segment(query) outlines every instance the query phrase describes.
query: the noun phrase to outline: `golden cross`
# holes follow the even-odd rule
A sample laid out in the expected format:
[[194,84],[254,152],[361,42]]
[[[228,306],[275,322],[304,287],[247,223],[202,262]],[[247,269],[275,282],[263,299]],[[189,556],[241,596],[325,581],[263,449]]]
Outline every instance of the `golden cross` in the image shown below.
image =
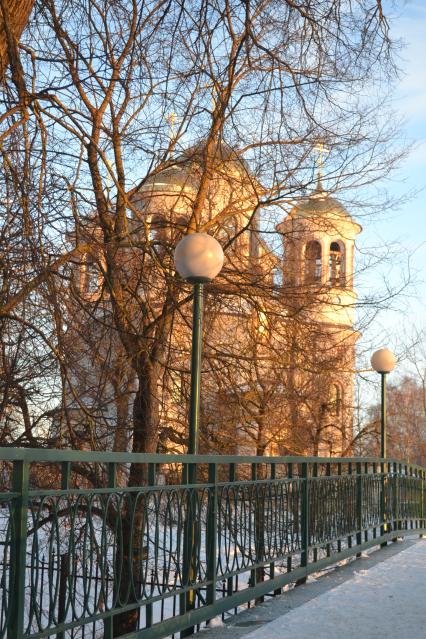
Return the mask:
[[176,112],[172,112],[166,116],[166,120],[169,125],[169,136],[170,140],[173,140],[175,136],[175,126],[177,118]]
[[330,154],[330,150],[325,146],[323,142],[320,142],[314,146],[314,150],[318,152],[317,162],[318,172],[318,176],[320,180],[322,176],[322,172],[324,165],[324,155]]

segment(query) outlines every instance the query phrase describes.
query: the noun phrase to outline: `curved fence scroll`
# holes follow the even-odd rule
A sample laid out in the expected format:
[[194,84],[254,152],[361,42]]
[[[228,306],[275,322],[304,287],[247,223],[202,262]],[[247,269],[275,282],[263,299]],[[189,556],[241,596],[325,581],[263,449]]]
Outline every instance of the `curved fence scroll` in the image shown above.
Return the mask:
[[[402,534],[426,532],[426,470],[397,461],[372,458],[336,459],[134,455],[128,454],[6,449],[1,452],[0,539],[0,638],[14,639],[52,637],[60,639],[95,638],[111,639],[130,633],[136,638],[165,637],[182,630],[184,635],[216,616],[269,594],[279,594],[287,583],[303,580],[311,573]],[[143,465],[144,486],[127,486],[131,464]]]

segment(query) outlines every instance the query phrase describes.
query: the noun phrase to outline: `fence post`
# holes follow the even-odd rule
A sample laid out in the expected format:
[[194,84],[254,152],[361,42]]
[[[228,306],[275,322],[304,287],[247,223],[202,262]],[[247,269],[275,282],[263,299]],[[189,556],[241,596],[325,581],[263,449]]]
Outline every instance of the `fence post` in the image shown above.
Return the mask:
[[7,626],[7,639],[22,639],[24,632],[25,597],[26,563],[27,529],[28,513],[29,466],[26,461],[13,461],[13,476],[12,487],[13,491],[20,494],[13,499],[12,506],[11,567],[11,584],[9,596],[9,606]]
[[[59,575],[59,584],[58,607],[58,623],[60,624],[66,621],[67,608],[66,604],[67,596],[67,589],[69,574],[69,557],[68,553],[60,554]],[[69,488],[71,473],[71,462],[62,462],[61,467],[61,490],[67,491]],[[65,633],[62,631],[56,634],[56,639],[65,639]]]
[[[290,481],[291,479],[289,486],[290,490],[289,495],[289,508],[291,512],[292,522],[292,535],[298,535],[299,527],[299,498],[298,493],[295,489],[295,485],[293,481],[293,463],[287,463],[287,476]],[[290,554],[287,559],[287,572],[292,572],[292,555]]]
[[[311,506],[310,520],[309,527],[310,527],[313,539],[312,540],[313,546],[316,541],[315,532],[315,528],[319,523],[323,514],[318,507],[320,500],[319,496],[320,492],[318,488],[318,484],[319,483],[315,482],[315,492],[316,496],[315,505],[315,512],[312,512],[312,508]],[[312,478],[318,478],[318,465],[315,461],[312,466]],[[317,562],[318,558],[318,550],[316,546],[313,550],[313,563]]]
[[[353,530],[355,526],[356,522],[354,520],[354,504],[352,499],[346,503],[346,519],[348,526],[349,531],[352,531],[347,537],[347,542],[348,548],[352,548],[352,543]],[[347,475],[352,479],[353,473],[353,465],[350,461],[347,466],[348,466],[347,471]],[[352,480],[350,485],[350,490],[352,494]],[[356,493],[355,495],[355,502],[356,500]],[[355,513],[355,520],[356,518],[356,511]],[[355,508],[356,510],[356,503]]]
[[397,542],[398,518],[399,501],[398,488],[398,471],[396,462],[393,462],[391,466],[393,469],[393,475],[391,480],[392,492],[392,507],[393,513],[392,526],[392,530],[395,534],[392,538],[392,542],[395,543]]
[[[331,477],[331,465],[332,464],[328,463],[326,465],[326,475],[327,477]],[[326,548],[327,557],[330,557],[331,555],[331,547],[330,543],[327,543]]]
[[[198,524],[196,516],[197,504],[197,491],[196,487],[197,471],[197,467],[196,463],[192,462],[184,465],[183,472],[183,480],[187,487],[187,509],[184,527],[183,550],[183,584],[187,587],[194,585],[197,579],[197,568],[199,548],[197,533],[197,528]],[[197,589],[190,587],[185,594],[180,597],[180,615],[195,609],[196,605]],[[190,626],[181,631],[180,635],[181,639],[190,636],[194,633],[194,627]]]
[[[357,533],[356,535],[357,545],[362,545],[362,515],[363,509],[362,500],[363,496],[362,485],[363,480],[362,475],[362,467],[361,462],[357,462],[356,465],[357,484],[356,497],[356,505]],[[357,557],[361,556],[361,553],[357,553]]]
[[[273,462],[270,467],[270,474],[271,484],[276,478],[276,464]],[[271,562],[270,567],[270,579],[275,579],[275,562]],[[281,588],[279,588],[274,590],[274,595],[281,595]],[[273,493],[276,497],[276,489],[275,484],[273,487],[271,486]],[[276,518],[278,514],[275,508],[275,526],[277,523]],[[271,525],[271,520],[268,524]],[[276,498],[275,500],[275,507],[276,505]]]
[[[301,567],[307,567],[309,559],[309,506],[310,508],[309,499],[309,467],[308,462],[302,462],[302,469],[301,500]],[[296,581],[296,586],[304,584],[306,581],[306,576],[305,576]]]
[[[148,463],[148,486],[156,486],[157,470],[157,464],[153,463]],[[151,627],[153,623],[153,604],[148,602],[145,606],[145,624],[147,628]]]
[[398,531],[400,532],[402,528],[402,521],[401,514],[402,516],[401,505],[402,500],[401,498],[403,482],[401,481],[402,479],[402,465],[400,462],[397,467],[398,479],[397,490],[398,488],[398,498],[397,527]]
[[[366,509],[367,521],[368,523],[368,513],[369,507],[368,496],[369,488],[368,481],[369,469],[370,467],[368,462],[364,462],[364,474],[365,478],[363,481],[363,501],[364,499],[364,492],[368,493],[367,494],[367,500],[365,505]],[[369,538],[369,526],[367,526],[367,527],[364,531],[364,542],[367,542]]]
[[[107,466],[107,476],[108,488],[112,489],[116,488],[117,474],[116,462],[110,462]],[[111,615],[104,618],[103,624],[104,628],[104,632],[103,639],[113,639],[113,616]],[[105,600],[105,607],[105,611],[107,608],[107,600]],[[108,597],[105,594],[105,599]]]
[[[236,482],[237,476],[237,471],[236,464],[234,463],[230,463],[229,466],[229,474],[228,479],[231,484]],[[227,596],[232,596],[233,592],[233,577],[229,577],[227,580]],[[219,532],[222,534],[222,531]],[[229,494],[228,497],[229,499]]]
[[[253,489],[251,492],[251,497],[254,498],[254,514],[253,525],[254,535],[255,557],[256,565],[259,560],[259,532],[258,509],[258,495],[257,491],[258,489],[255,483],[253,485]],[[250,583],[251,587],[255,587],[257,583],[257,579],[258,575],[257,570],[257,566],[250,571]],[[252,482],[256,482],[258,477],[257,473],[258,469],[257,464],[253,463],[251,466],[251,478]],[[257,602],[260,603],[261,601]]]
[[[69,557],[68,553],[60,554],[60,565],[58,605],[58,623],[60,624],[65,623],[67,609],[66,605],[67,597],[67,589],[69,574]],[[56,634],[57,639],[65,639],[65,634],[63,630]]]
[[207,588],[207,605],[213,605],[216,598],[216,575],[217,553],[217,525],[218,503],[218,489],[217,484],[218,476],[216,463],[210,463],[208,467],[208,482],[213,485],[209,487],[208,506],[206,535],[207,567],[206,574],[208,583]]
[[[337,466],[338,473],[338,477],[340,478],[342,475],[342,462],[338,462],[338,468]],[[337,542],[337,547],[338,553],[340,553],[342,549],[342,543],[341,539],[338,539]],[[338,482],[341,483],[341,480],[339,479]]]
[[[381,534],[382,536],[389,531],[387,531],[387,497],[386,493],[388,484],[386,474],[386,462],[382,460],[381,465],[381,474],[382,472],[381,485],[382,490],[381,499],[381,519],[382,523],[381,528]],[[384,548],[387,544],[387,541],[383,541],[380,545]]]

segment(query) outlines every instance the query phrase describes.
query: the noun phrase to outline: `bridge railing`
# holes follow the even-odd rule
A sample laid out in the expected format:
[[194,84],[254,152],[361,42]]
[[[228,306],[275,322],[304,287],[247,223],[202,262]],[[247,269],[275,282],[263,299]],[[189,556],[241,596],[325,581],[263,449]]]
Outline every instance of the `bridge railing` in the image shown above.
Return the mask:
[[[17,449],[3,449],[0,454],[0,638],[12,639],[54,637],[60,639],[129,637],[134,638],[165,637],[182,630],[185,636],[193,628],[239,606],[281,592],[285,585],[299,581],[331,564],[407,532],[426,533],[426,470],[397,461],[374,458],[332,459],[289,457],[180,456]],[[132,485],[136,476],[145,478],[142,485]]]

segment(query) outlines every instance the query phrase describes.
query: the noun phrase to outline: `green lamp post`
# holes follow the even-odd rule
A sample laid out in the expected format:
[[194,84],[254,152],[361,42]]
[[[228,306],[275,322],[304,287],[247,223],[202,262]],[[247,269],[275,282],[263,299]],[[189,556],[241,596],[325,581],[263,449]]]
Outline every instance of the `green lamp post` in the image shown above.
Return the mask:
[[395,368],[396,362],[396,357],[391,351],[386,348],[382,348],[372,354],[371,360],[371,364],[374,370],[381,375],[381,447],[380,456],[384,459],[387,455],[387,420],[386,397],[386,376]]
[[198,454],[198,452],[201,368],[203,306],[203,285],[213,280],[222,269],[224,257],[222,247],[216,239],[205,233],[192,233],[181,239],[176,247],[174,257],[176,271],[187,281],[193,284],[194,291],[191,363],[191,382],[189,420],[189,435],[188,454]]
[[[386,396],[386,377],[394,368],[396,364],[396,358],[394,354],[386,348],[382,348],[372,354],[371,360],[371,364],[374,370],[381,375],[381,447],[380,451],[381,461],[381,472],[382,476],[381,483],[381,520],[382,518],[381,533],[383,537],[389,531],[387,509],[387,501],[388,479],[386,473],[386,464],[385,459],[387,456],[387,419]],[[382,547],[388,545],[385,539],[381,544]],[[388,465],[388,473],[389,471],[389,463]]]
[[[192,284],[194,292],[191,361],[191,382],[190,393],[188,455],[194,455],[198,454],[201,374],[202,332],[203,308],[203,285],[213,280],[220,271],[223,265],[224,255],[221,246],[217,240],[205,233],[193,233],[182,238],[176,247],[174,257],[176,271],[187,281]],[[187,613],[195,608],[196,589],[189,586],[196,585],[197,577],[197,560],[199,543],[198,500],[197,490],[194,486],[188,491],[187,500],[187,513],[185,518],[183,546],[183,583],[190,588],[180,599],[180,609],[181,615]],[[196,463],[187,463],[184,468],[184,481],[192,485],[196,484]],[[181,632],[181,638],[191,636],[194,630],[192,625]]]

